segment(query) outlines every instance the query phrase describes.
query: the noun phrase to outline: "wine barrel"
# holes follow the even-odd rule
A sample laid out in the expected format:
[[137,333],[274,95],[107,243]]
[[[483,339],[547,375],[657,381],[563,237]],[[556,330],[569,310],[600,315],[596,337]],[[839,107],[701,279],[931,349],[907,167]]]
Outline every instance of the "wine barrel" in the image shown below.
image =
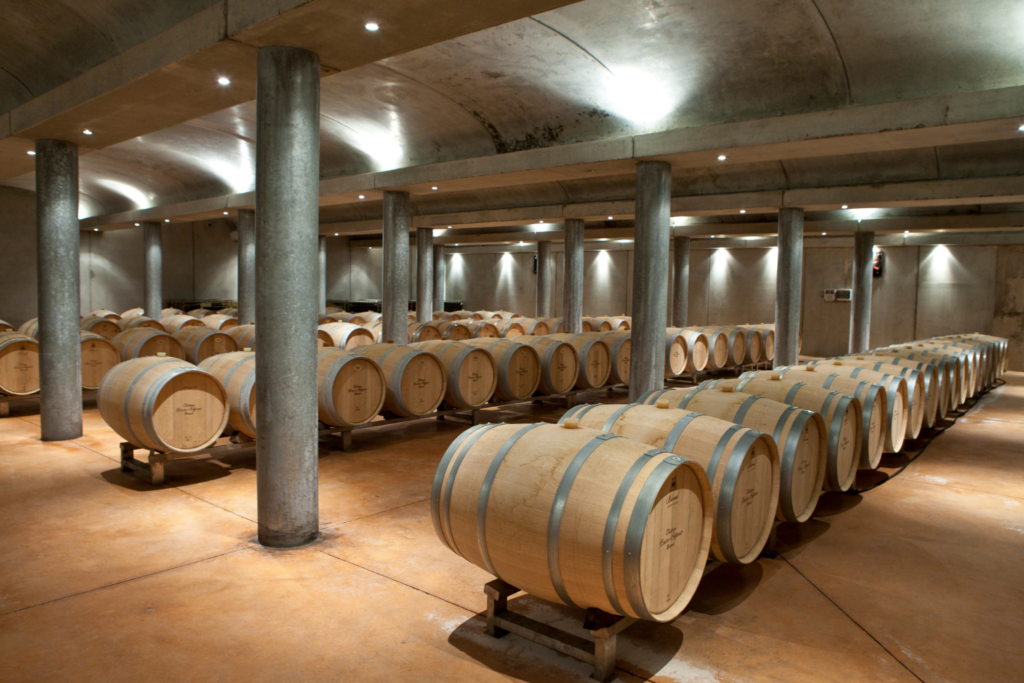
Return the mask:
[[408,322],[413,323],[417,321],[417,314],[413,311],[409,311],[407,316]]
[[189,311],[185,314],[193,318],[200,319],[211,314],[213,311],[209,309],[202,308],[198,308]]
[[745,565],[756,560],[769,539],[774,524],[780,489],[780,460],[776,444],[769,436],[727,421],[687,411],[669,408],[667,399],[654,406],[633,404],[623,405],[582,405],[569,410],[561,420],[576,419],[581,426],[609,432],[690,458],[702,466],[708,474],[713,500],[713,532],[711,551],[718,560]]
[[938,413],[940,418],[945,418],[949,411],[954,410],[960,404],[961,378],[961,360],[956,356],[917,349],[912,346],[900,346],[876,349],[871,352],[872,356],[876,356],[884,358],[895,358],[920,363],[934,365],[940,378],[940,402]]
[[237,318],[238,309],[233,307],[231,308],[227,308],[219,310],[219,314]]
[[934,340],[950,344],[955,347],[965,348],[974,353],[977,359],[978,371],[974,390],[976,395],[994,384],[996,377],[996,369],[998,360],[998,346],[991,341],[976,339],[971,339],[963,335],[956,335],[949,337],[945,337]]
[[481,320],[489,320],[487,321],[500,320],[501,318],[500,313],[496,311],[477,311],[476,313],[479,317],[474,319]]
[[611,371],[611,354],[607,346],[603,341],[581,335],[571,334],[553,334],[551,338],[570,343],[576,350],[579,360],[579,369],[575,386],[579,389],[589,389],[604,386],[608,381]]
[[86,317],[80,321],[80,326],[81,330],[95,334],[109,340],[113,338],[123,330],[118,325],[127,324],[138,317],[126,319],[123,318],[116,323],[105,318],[99,317]]
[[445,396],[446,382],[444,369],[440,361],[433,355],[406,345],[386,344],[373,344],[356,348],[352,352],[374,360],[384,373],[386,390],[385,409],[401,417],[418,417],[435,411]]
[[[780,367],[775,370],[786,379],[840,391],[852,395],[857,395],[865,403],[859,391],[851,391],[837,380],[844,378],[853,382],[863,382],[867,385],[878,385],[884,392],[886,399],[886,414],[885,427],[882,431],[883,439],[883,451],[887,453],[899,453],[906,438],[906,423],[908,419],[907,394],[906,382],[900,378],[895,378],[899,382],[889,382],[890,376],[883,380],[879,377],[879,373],[863,369],[863,377],[855,378],[850,374],[835,372],[829,367],[807,366]],[[879,465],[876,461],[870,468],[875,469]]]
[[955,377],[951,399],[951,410],[955,410],[968,399],[970,391],[970,363],[967,354],[961,349],[951,349],[947,350],[931,346],[927,346],[922,342],[916,342],[910,345],[904,345],[889,347],[888,351],[898,351],[900,356],[918,359],[943,358],[952,366]]
[[685,372],[688,362],[688,346],[686,340],[680,332],[670,329],[666,329],[665,354],[665,365],[664,374],[666,378],[676,377]]
[[120,357],[116,349],[110,341],[100,335],[82,330],[80,334],[81,342],[81,359],[82,385],[83,389],[92,390],[98,388],[104,375],[120,362]]
[[212,356],[239,351],[234,339],[225,333],[202,325],[183,327],[171,335],[180,342],[184,351],[184,359],[196,365]]
[[724,326],[712,326],[699,329],[706,334],[710,333],[719,332],[726,336],[726,340],[729,350],[725,367],[739,366],[743,364],[747,354],[747,347],[746,336],[743,329],[738,327]]
[[185,312],[180,309],[172,307],[162,309],[160,316],[161,319],[175,315],[179,315]]
[[454,312],[454,315],[458,315],[461,320],[483,320],[483,316],[477,313],[472,311],[461,310]]
[[255,324],[249,322],[249,324],[237,326],[228,330],[226,333],[234,339],[239,350],[243,351],[248,350],[255,350]]
[[477,408],[491,399],[497,386],[497,366],[491,355],[484,350],[455,341],[436,340],[409,344],[415,348],[432,354],[440,360],[446,374],[446,382],[445,403],[456,408]]
[[[371,311],[368,311],[357,314],[365,320],[364,324],[371,323],[382,319],[383,317],[382,313],[375,312]],[[349,320],[348,322],[353,322],[355,321]]]
[[1008,369],[1008,353],[1009,339],[990,335],[986,335],[978,333],[974,333],[960,336],[965,339],[988,341],[994,343],[997,349],[996,378],[1006,373]]
[[743,359],[742,364],[755,364],[762,361],[763,342],[761,333],[755,329],[742,326],[729,326],[740,331],[745,336],[745,353]]
[[431,514],[437,536],[451,550],[487,572],[542,599],[583,608],[594,607],[613,614],[665,622],[673,621],[684,609],[701,578],[711,541],[712,499],[707,477],[698,465],[686,459],[616,435],[575,427],[574,422],[562,426],[545,424],[523,425],[489,424],[471,428],[457,438],[441,459],[431,490]]
[[38,318],[33,318],[26,321],[17,329],[18,333],[29,337],[38,341],[39,337],[39,323]]
[[975,350],[937,340],[927,340],[915,343],[925,349],[937,352],[957,355],[961,360],[963,372],[963,379],[961,387],[962,398],[961,405],[977,393],[979,370],[979,362],[978,355]]
[[85,317],[102,317],[115,322],[119,321],[122,317],[115,312],[105,309],[98,309],[87,314]]
[[470,320],[465,322],[465,325],[474,339],[483,338],[500,338],[501,336],[494,324],[485,320]]
[[610,321],[606,319],[603,320],[598,318],[590,317],[584,317],[583,321],[591,326],[592,331],[597,332],[607,332],[612,331],[613,327]]
[[861,402],[854,396],[845,395],[840,392],[783,380],[778,373],[773,373],[769,379],[759,379],[755,377],[745,377],[741,379],[708,381],[707,388],[729,386],[735,391],[762,397],[815,412],[823,418],[827,431],[827,455],[824,485],[827,491],[847,491],[856,479],[862,448],[863,419]]
[[640,397],[639,403],[655,405],[659,399],[667,399],[670,407],[695,411],[742,425],[770,435],[776,443],[780,458],[780,489],[776,515],[779,520],[793,522],[804,522],[812,515],[821,492],[826,468],[827,448],[825,424],[819,414],[768,399],[732,391],[731,387],[709,389],[702,385],[693,390],[665,390],[651,392]]
[[457,312],[452,312],[440,311],[434,313],[434,321],[456,321],[462,319],[461,315]]
[[969,377],[969,396],[976,396],[988,386],[989,367],[995,363],[990,363],[990,350],[988,342],[971,342],[958,338],[943,338],[925,341],[925,344],[945,350],[955,349],[965,354],[969,361],[970,372]]
[[217,378],[226,390],[229,412],[228,423],[236,432],[240,432],[252,438],[256,438],[256,406],[255,391],[256,361],[254,353],[235,351],[208,357],[198,364],[200,368]]
[[137,307],[128,310],[121,314],[121,319],[129,318],[141,315],[144,315],[145,311],[143,307]]
[[[138,328],[146,328],[155,329],[162,332],[168,331],[161,322],[142,315],[119,320],[116,324],[118,332]],[[89,330],[104,336],[99,325]],[[85,326],[85,320],[95,320],[95,318],[87,318],[82,321],[83,329],[87,329]]]
[[14,326],[7,322],[0,319],[0,332],[15,331]]
[[334,340],[328,332],[318,327],[316,330],[317,349],[330,348],[334,348]]
[[701,372],[705,370],[708,364],[709,350],[708,338],[703,333],[697,332],[689,328],[668,328],[668,332],[681,335],[687,346],[687,353],[685,371],[692,372]]
[[161,353],[172,358],[185,359],[184,350],[181,344],[171,335],[158,330],[147,328],[133,328],[120,333],[114,337],[111,341],[123,361],[150,356],[156,356]]
[[551,334],[551,331],[548,325],[545,321],[538,319],[519,318],[515,321],[524,329],[524,334],[538,336]]
[[342,311],[340,311],[329,315],[333,319],[338,322],[345,322],[357,325],[365,325],[367,322],[365,314],[359,313],[353,313]]
[[774,331],[773,326],[765,324],[747,324],[738,326],[746,330],[754,330],[758,332],[761,339],[761,344],[759,358],[756,362],[766,362],[774,359]]
[[172,334],[183,328],[192,327],[205,327],[203,321],[196,317],[189,315],[182,314],[165,318],[160,321],[163,326],[168,333]]
[[[225,429],[229,415],[227,393],[219,380],[209,373],[182,360],[162,357],[133,358],[120,364],[104,376],[99,389],[97,403],[101,416],[111,428],[128,442],[138,447],[163,452],[193,453],[213,444]],[[165,334],[150,330],[139,330],[134,333]]]
[[522,316],[519,314],[507,311],[497,311],[495,312],[498,317],[498,319],[505,320],[521,318]]
[[[551,334],[560,333],[567,333],[563,326],[564,320],[563,318],[540,318],[538,319],[546,323]],[[592,332],[594,327],[585,319],[581,323],[581,332]]]
[[631,356],[631,341],[630,334],[625,332],[597,332],[581,333],[586,337],[596,339],[603,342],[609,349],[611,360],[611,369],[609,383],[614,385],[623,384],[629,385]]
[[940,418],[939,405],[942,399],[943,388],[937,367],[929,363],[914,362],[893,358],[882,358],[872,355],[859,354],[840,357],[839,360],[858,364],[878,372],[900,375],[906,379],[908,384],[908,391],[912,394],[917,392],[913,385],[918,382],[922,385],[923,401],[923,426],[934,427]]
[[720,370],[725,368],[729,365],[731,348],[728,337],[723,331],[715,329],[696,327],[688,327],[683,330],[698,334],[703,334],[707,342],[709,351],[706,364],[706,369],[714,371]]
[[593,325],[593,321],[607,322],[610,327],[610,330],[630,330],[630,318],[623,316],[599,316],[591,319]]
[[498,380],[494,395],[497,399],[505,401],[520,400],[533,395],[539,386],[541,375],[541,362],[538,352],[530,346],[501,338],[478,338],[465,341],[461,343],[483,349],[488,352],[494,360],[498,375]]
[[517,319],[503,319],[494,321],[494,326],[498,331],[499,335],[504,338],[514,338],[527,333]]
[[825,361],[815,361],[800,368],[813,367],[819,367],[824,371],[850,377],[854,379],[863,379],[888,387],[901,384],[904,390],[906,412],[905,429],[905,438],[912,439],[917,438],[923,426],[924,405],[923,386],[916,381],[917,374],[910,381],[901,376],[900,368],[894,368],[892,372],[878,372],[865,367],[863,363],[843,360],[829,360]]
[[434,321],[427,324],[438,330],[441,338],[446,340],[459,341],[465,340],[471,338],[471,333],[468,327],[461,323],[454,320],[446,321]]
[[538,389],[538,393],[547,395],[556,394],[562,394],[572,390],[576,382],[579,370],[579,359],[576,351],[572,344],[547,336],[534,336],[522,335],[516,338],[519,342],[530,346],[536,350],[541,360],[541,379]]
[[39,364],[39,343],[35,339],[13,331],[0,332],[0,394],[19,396],[36,394],[40,387]]
[[319,350],[318,355],[318,418],[326,424],[341,427],[365,424],[378,415],[384,406],[387,392],[384,373],[376,362],[355,352],[336,348]]
[[207,326],[219,331],[226,331],[238,325],[238,320],[232,316],[221,314],[212,314],[204,317],[201,321]]
[[363,327],[351,323],[339,322],[332,322],[328,324],[320,325],[318,329],[327,332],[332,340],[332,346],[341,349],[351,350],[356,347],[375,343],[374,333]]
[[441,336],[440,331],[429,322],[423,323],[414,323],[409,324],[408,338],[410,343],[441,340]]

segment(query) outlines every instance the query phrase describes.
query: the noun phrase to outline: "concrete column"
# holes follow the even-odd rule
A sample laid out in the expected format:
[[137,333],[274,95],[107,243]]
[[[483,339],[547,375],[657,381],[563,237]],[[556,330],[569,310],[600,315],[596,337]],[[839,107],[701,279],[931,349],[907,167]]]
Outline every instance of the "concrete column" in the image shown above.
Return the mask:
[[869,349],[872,287],[873,282],[874,232],[856,232],[853,269],[853,283],[849,353],[859,353]]
[[551,317],[551,296],[554,266],[550,241],[538,241],[537,295],[536,312],[536,317]]
[[432,321],[434,301],[433,288],[434,283],[433,264],[433,230],[429,228],[418,228],[416,232],[417,256],[416,316],[417,322],[423,323]]
[[643,393],[664,388],[665,341],[667,322],[668,268],[670,227],[671,164],[659,161],[643,161],[638,163],[637,170],[631,339],[632,343],[629,396],[632,403]]
[[242,208],[238,213],[237,227],[238,237],[238,285],[237,292],[238,306],[237,317],[239,325],[254,323],[256,319],[256,246],[255,211]]
[[318,538],[317,342],[316,335],[318,221],[320,56],[300,48],[274,46],[259,48],[257,62],[256,201],[256,316],[258,339],[256,398],[258,415],[257,464],[258,537],[262,544],[274,547],[298,547]]
[[686,327],[688,318],[688,294],[690,259],[690,238],[686,236],[681,236],[673,238],[674,267],[673,285],[672,327]]
[[385,191],[383,209],[383,302],[382,337],[383,341],[398,344],[408,344],[409,265],[409,228],[410,222],[409,193],[400,191]]
[[322,316],[326,314],[327,298],[327,279],[326,236],[319,234],[318,245],[318,263],[319,285],[318,311],[318,316]]
[[782,208],[779,213],[778,242],[777,288],[775,322],[775,350],[774,367],[790,366],[798,364],[798,348],[801,317],[804,210],[800,208]]
[[584,221],[580,219],[566,219],[564,232],[565,240],[563,295],[563,324],[562,328],[564,333],[582,333],[584,246]]
[[57,140],[37,140],[35,150],[37,209],[38,306],[40,357],[41,439],[45,441],[71,440],[82,436],[82,388],[80,334],[80,234],[78,216],[78,147],[73,143]]
[[443,311],[446,297],[446,251],[444,245],[438,245],[433,247],[433,268],[434,284],[433,288],[434,306],[434,311]]
[[163,306],[162,289],[162,228],[159,222],[146,222],[142,224],[144,247],[144,315],[155,320],[160,320]]

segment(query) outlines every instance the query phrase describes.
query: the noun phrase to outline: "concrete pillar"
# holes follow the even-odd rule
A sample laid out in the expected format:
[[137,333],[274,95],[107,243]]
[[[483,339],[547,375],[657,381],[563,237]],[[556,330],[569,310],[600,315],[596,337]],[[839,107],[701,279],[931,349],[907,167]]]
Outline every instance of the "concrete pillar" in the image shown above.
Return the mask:
[[239,325],[254,323],[256,318],[256,244],[255,211],[242,208],[238,213],[237,227],[238,235],[238,286],[237,291],[238,307],[237,316]]
[[326,314],[327,300],[327,277],[326,236],[319,234],[318,245],[318,264],[319,284],[318,291],[319,295],[318,300],[318,318]]
[[690,238],[686,236],[677,236],[673,241],[674,266],[673,285],[672,327],[686,327],[688,318],[688,294],[690,259]]
[[667,322],[668,268],[670,227],[671,164],[659,161],[640,161],[637,166],[631,341],[632,341],[629,396],[632,403],[642,394],[664,388],[665,341]]
[[82,388],[80,334],[80,234],[78,216],[78,147],[73,143],[57,140],[37,140],[35,147],[37,210],[38,306],[40,354],[41,440],[58,441],[82,437]]
[[538,241],[537,293],[536,317],[551,317],[551,296],[554,266],[550,241]]
[[418,228],[416,232],[417,256],[416,316],[417,322],[423,323],[433,321],[434,300],[433,289],[434,282],[433,265],[433,230],[429,228]]
[[444,305],[446,297],[446,253],[444,245],[438,245],[433,247],[433,268],[434,284],[433,288],[434,306],[434,311],[444,311]]
[[409,193],[400,191],[385,191],[383,209],[383,298],[382,341],[398,344],[408,344],[409,265],[409,228],[410,222]]
[[798,364],[798,348],[801,317],[804,210],[800,208],[782,208],[779,213],[778,242],[777,288],[775,322],[775,350],[774,367],[790,366]]
[[849,346],[849,353],[859,353],[869,349],[872,287],[873,282],[874,232],[856,232],[853,269],[853,284]]
[[144,248],[144,315],[155,320],[160,320],[163,307],[162,286],[162,228],[159,222],[146,222],[142,224]]
[[563,319],[562,332],[567,333],[582,333],[584,246],[584,221],[580,219],[566,219],[564,228],[565,242],[563,296]]
[[316,335],[318,221],[320,56],[300,48],[274,46],[259,48],[257,60],[256,201],[256,316],[258,339],[256,398],[259,421],[257,459],[258,540],[271,547],[298,547],[318,538],[317,342]]

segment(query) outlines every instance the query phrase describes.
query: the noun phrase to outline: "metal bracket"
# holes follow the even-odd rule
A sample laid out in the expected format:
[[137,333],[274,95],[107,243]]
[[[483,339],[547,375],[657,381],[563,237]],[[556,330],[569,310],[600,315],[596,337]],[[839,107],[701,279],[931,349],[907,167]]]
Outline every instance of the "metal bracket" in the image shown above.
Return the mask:
[[594,669],[593,678],[602,682],[614,680],[617,640],[617,635],[639,619],[614,615],[595,608],[587,609],[582,625],[594,637],[594,641],[590,641],[508,610],[508,598],[521,590],[501,580],[497,579],[485,584],[484,589],[488,601],[486,634],[496,638],[512,633],[520,637],[592,665]]

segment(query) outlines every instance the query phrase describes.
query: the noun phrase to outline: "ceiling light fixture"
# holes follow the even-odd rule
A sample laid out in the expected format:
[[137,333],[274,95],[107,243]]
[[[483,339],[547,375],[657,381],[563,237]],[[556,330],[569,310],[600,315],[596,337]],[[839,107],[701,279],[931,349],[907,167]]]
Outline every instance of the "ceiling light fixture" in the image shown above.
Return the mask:
[[137,227],[141,226],[140,225],[140,223],[136,222],[134,225]]
[[432,191],[437,191],[438,189],[438,187],[436,186],[431,187]]
[[828,233],[822,232],[821,235],[824,236]]
[[540,224],[544,224],[545,222],[544,220],[540,220],[539,222]]
[[226,86],[230,84],[231,83],[230,79],[227,78],[222,76],[217,79],[217,83],[221,85],[222,86]]
[[1018,128],[1019,131],[1024,132],[1024,124],[1020,125]]
[[717,159],[720,161],[724,161],[728,158],[724,155],[718,155]]
[[166,223],[170,223],[170,219],[165,219],[164,222]]
[[378,24],[374,22],[369,22],[365,24],[365,29],[372,32],[376,32],[380,28]]
[[229,212],[224,210],[223,215],[228,216],[229,214]]
[[848,205],[843,205],[842,204],[841,209],[845,210],[848,209]]
[[99,230],[100,229],[96,228],[95,227],[94,232],[99,232]]
[[335,233],[334,236],[339,236],[339,233]]
[[447,229],[450,229],[448,230],[452,229],[452,226],[447,226]]
[[360,200],[365,199],[365,195],[359,195],[358,197]]
[[93,135],[93,133],[90,129],[86,129],[82,131],[84,135]]
[[904,231],[904,236],[909,235],[909,231]]
[[36,152],[34,151],[28,151],[27,154],[32,156],[36,155]]
[[745,214],[746,212],[746,210],[740,210],[739,213],[741,214]]
[[613,217],[612,216],[608,216],[607,220],[613,220]]

